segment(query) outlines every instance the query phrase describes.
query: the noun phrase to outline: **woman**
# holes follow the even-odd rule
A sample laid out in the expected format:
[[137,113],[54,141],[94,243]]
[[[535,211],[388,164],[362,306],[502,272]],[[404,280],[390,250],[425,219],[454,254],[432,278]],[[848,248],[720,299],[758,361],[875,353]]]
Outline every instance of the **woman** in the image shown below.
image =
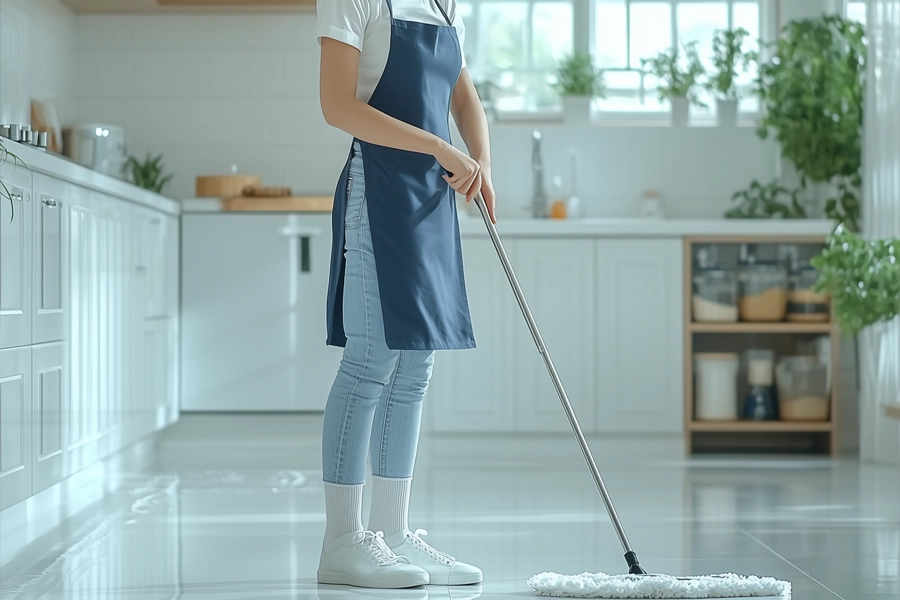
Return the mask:
[[[333,213],[333,248],[327,307],[328,344],[344,347],[343,358],[327,403],[323,431],[323,470],[327,524],[318,573],[318,582],[382,588],[401,588],[426,584],[457,585],[481,582],[482,571],[432,548],[408,523],[408,504],[419,433],[422,402],[429,382],[435,349],[467,349],[475,346],[465,289],[454,190],[470,201],[480,191],[494,219],[487,120],[465,65],[462,51],[463,27],[456,13],[455,0],[318,0],[318,38],[321,45],[320,101],[326,122],[354,136],[350,155],[338,182]],[[372,505],[367,529],[363,526],[361,512],[367,453],[371,460],[373,476]],[[450,145],[449,115],[451,111],[471,156]]]

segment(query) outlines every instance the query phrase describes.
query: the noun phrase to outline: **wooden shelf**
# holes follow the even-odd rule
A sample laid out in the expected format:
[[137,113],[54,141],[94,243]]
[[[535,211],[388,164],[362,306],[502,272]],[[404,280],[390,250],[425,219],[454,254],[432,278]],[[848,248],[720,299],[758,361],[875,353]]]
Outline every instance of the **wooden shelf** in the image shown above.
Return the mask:
[[885,414],[889,417],[897,419],[900,419],[900,404],[885,404],[884,407]]
[[786,421],[693,421],[689,423],[689,431],[700,432],[758,432],[762,433],[769,432],[830,432],[833,428],[833,423],[829,421],[818,422]]
[[694,333],[779,333],[792,334],[817,333],[828,334],[832,333],[834,327],[831,322],[817,323],[774,322],[768,323],[744,322],[720,323],[704,323],[690,322],[689,327],[690,331]]

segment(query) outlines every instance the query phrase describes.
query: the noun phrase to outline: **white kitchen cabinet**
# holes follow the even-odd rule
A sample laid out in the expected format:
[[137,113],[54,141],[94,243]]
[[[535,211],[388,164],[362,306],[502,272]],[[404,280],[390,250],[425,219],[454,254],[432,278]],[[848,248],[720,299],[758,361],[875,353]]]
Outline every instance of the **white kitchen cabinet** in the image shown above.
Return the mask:
[[0,511],[29,497],[32,493],[33,454],[32,439],[32,380],[31,357],[32,351],[30,347],[23,347],[0,350]]
[[[15,166],[9,161],[0,161],[0,178],[6,189],[0,188],[0,265],[0,348],[27,346],[31,344],[32,330],[32,172],[21,166]],[[7,189],[12,199],[6,197]]]
[[77,186],[35,172],[34,179],[33,223],[34,228],[33,245],[33,304],[32,343],[37,344],[65,339],[68,274],[67,204],[71,200],[77,200]]
[[70,474],[74,473],[93,463],[99,458],[100,420],[100,394],[99,390],[100,360],[100,266],[99,255],[101,246],[100,239],[102,227],[96,210],[101,207],[102,199],[96,195],[84,193],[77,200],[68,204],[69,220],[70,293],[69,345],[70,351],[70,391],[67,419]]
[[476,349],[438,352],[425,406],[426,415],[433,431],[513,431],[515,426],[514,413],[513,362],[510,340],[515,313],[518,309],[491,241],[487,239],[465,238],[463,242],[464,267],[470,311],[477,344]]
[[67,416],[67,373],[64,346],[62,342],[32,346],[32,353],[33,443],[34,470],[33,477],[33,493],[37,493],[68,477],[67,452],[67,431],[65,425]]
[[178,224],[176,219],[148,209],[138,208],[134,211],[140,224],[140,269],[146,278],[145,318],[171,317],[177,313],[177,296],[174,292],[177,288],[177,278],[172,279],[173,252],[177,253]]
[[[514,266],[517,277],[551,356],[584,431],[593,431],[595,408],[598,398],[594,385],[595,364],[593,331],[594,327],[594,241],[589,239],[542,239],[514,240],[515,254]],[[517,431],[568,431],[570,426],[542,359],[521,316],[515,315],[521,322],[514,334],[515,376],[505,384],[515,386],[515,419]],[[513,294],[505,282],[506,294]]]
[[341,355],[341,349],[325,346],[326,332],[325,311],[331,243],[331,215],[319,214],[186,214],[182,220],[182,306],[181,337],[182,409],[190,411],[246,411],[323,410]]
[[593,313],[596,318],[595,336],[597,345],[596,367],[596,431],[601,432],[678,432],[682,430],[683,357],[682,326],[683,319],[681,239],[607,239],[596,241],[596,301]]

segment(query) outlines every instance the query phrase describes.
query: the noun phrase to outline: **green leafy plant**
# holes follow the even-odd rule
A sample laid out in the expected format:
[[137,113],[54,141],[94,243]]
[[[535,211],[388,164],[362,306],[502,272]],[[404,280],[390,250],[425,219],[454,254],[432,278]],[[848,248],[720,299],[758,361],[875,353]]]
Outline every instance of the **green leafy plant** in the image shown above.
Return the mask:
[[900,239],[864,240],[844,226],[840,224],[829,238],[826,248],[821,255],[810,262],[819,271],[819,279],[815,287],[816,291],[826,291],[831,295],[836,318],[841,328],[851,335],[875,323],[891,320],[900,313]]
[[715,72],[703,86],[717,96],[726,100],[738,100],[737,87],[735,81],[740,74],[748,72],[749,68],[758,58],[758,53],[754,51],[743,51],[743,45],[750,32],[743,28],[727,30],[717,30],[713,43],[713,53],[712,60]]
[[[25,167],[25,163],[14,153],[7,149],[2,139],[0,139],[0,163],[4,163],[8,160],[12,160],[14,167],[18,165]],[[0,179],[0,198],[5,198],[10,204],[11,212],[10,223],[15,216],[15,205],[10,192],[4,182]]]
[[760,66],[757,90],[765,109],[757,133],[763,140],[773,133],[781,147],[782,155],[793,163],[800,174],[802,187],[806,188],[807,181],[837,184],[840,194],[826,203],[826,214],[852,230],[858,230],[861,156],[861,142],[866,50],[864,31],[860,24],[836,15],[825,15],[814,19],[794,20],[784,26],[780,40],[775,43],[773,57]]
[[790,190],[779,184],[776,180],[764,185],[754,179],[747,189],[736,192],[732,197],[732,202],[739,202],[739,204],[725,213],[726,218],[758,219],[775,218],[795,219],[806,217],[806,213],[799,201],[800,189]]
[[156,193],[161,194],[166,186],[172,178],[173,174],[163,175],[162,154],[152,158],[148,152],[147,158],[142,162],[133,156],[129,157],[127,164],[130,170],[131,178],[132,182],[138,186]]
[[556,89],[562,96],[570,96],[605,97],[605,86],[603,72],[595,68],[591,56],[586,54],[576,53],[564,57],[558,65],[556,73],[557,78]]
[[677,45],[664,52],[659,53],[656,57],[641,59],[642,68],[658,78],[660,82],[657,89],[660,100],[670,100],[674,98],[688,98],[694,105],[705,106],[695,92],[705,71],[698,54],[696,41],[684,45],[685,61],[681,60],[681,55]]

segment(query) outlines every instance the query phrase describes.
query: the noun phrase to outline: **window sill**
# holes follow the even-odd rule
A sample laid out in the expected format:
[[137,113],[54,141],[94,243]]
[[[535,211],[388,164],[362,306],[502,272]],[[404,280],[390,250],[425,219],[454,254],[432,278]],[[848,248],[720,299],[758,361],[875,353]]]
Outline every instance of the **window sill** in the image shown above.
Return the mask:
[[[669,112],[642,112],[596,111],[587,125],[591,126],[634,127],[673,127]],[[565,125],[564,116],[560,111],[549,110],[533,111],[503,111],[498,113],[493,122],[498,125],[549,124]],[[718,128],[716,117],[707,116],[693,117],[686,126],[690,128]],[[736,128],[756,128],[759,115],[755,113],[747,113],[740,115],[736,124]]]

